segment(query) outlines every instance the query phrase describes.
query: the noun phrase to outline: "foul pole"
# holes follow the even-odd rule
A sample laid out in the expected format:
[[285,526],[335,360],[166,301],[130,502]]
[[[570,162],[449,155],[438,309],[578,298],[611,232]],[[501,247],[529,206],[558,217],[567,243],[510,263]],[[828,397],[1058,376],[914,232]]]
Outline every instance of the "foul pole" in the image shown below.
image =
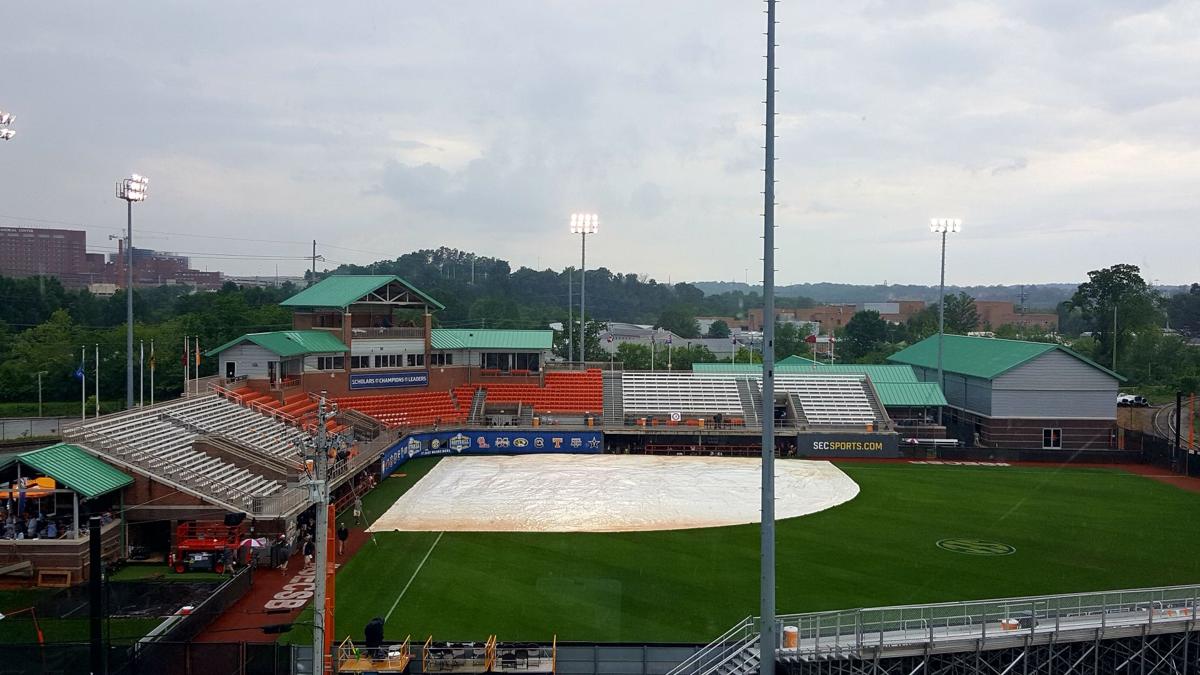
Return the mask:
[[777,638],[775,595],[774,427],[774,222],[775,60],[776,0],[766,0],[767,28],[764,171],[763,269],[764,327],[762,355],[762,410],[759,416],[762,424],[761,511],[760,648],[760,674],[774,675]]

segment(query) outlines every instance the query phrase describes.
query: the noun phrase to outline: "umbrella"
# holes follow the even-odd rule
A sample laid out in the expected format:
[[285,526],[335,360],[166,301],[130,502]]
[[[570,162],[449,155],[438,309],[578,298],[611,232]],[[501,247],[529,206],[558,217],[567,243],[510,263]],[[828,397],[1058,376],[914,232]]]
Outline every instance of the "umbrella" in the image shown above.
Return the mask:
[[248,546],[251,548],[256,548],[265,547],[261,540],[256,539],[252,538],[248,538],[241,541],[239,545],[241,547]]

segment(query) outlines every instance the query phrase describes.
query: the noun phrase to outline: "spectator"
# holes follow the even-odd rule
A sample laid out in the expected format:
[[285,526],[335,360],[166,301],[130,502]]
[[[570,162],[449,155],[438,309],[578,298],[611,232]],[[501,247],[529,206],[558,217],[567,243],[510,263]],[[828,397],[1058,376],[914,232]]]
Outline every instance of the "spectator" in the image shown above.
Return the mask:
[[363,510],[362,499],[357,495],[355,495],[353,506],[353,514],[356,526],[360,524]]
[[306,566],[313,563],[315,552],[315,545],[310,536],[306,536],[303,550]]
[[340,522],[338,526],[336,533],[338,541],[338,556],[343,555],[346,541],[348,538],[349,532],[344,522]]

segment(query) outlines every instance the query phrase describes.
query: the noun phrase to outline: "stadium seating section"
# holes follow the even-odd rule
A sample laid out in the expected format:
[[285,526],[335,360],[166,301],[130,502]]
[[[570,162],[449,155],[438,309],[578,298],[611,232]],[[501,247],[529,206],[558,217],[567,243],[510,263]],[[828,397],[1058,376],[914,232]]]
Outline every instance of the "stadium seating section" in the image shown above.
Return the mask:
[[736,379],[717,376],[701,376],[688,373],[625,372],[622,376],[622,392],[624,411],[626,415],[657,415],[674,412],[678,412],[684,415],[743,415],[743,406],[739,394]]
[[801,375],[781,374],[776,377],[776,388],[794,395],[808,424],[819,426],[855,426],[882,422],[871,405],[867,390],[869,384],[863,375]]
[[462,423],[466,418],[466,414],[455,401],[450,392],[418,392],[420,393],[370,396],[349,396],[336,398],[336,402],[341,409],[351,409],[373,417],[391,428],[409,426],[421,426],[435,424],[445,425]]
[[600,369],[590,369],[586,371],[550,371],[545,373],[543,387],[535,384],[481,383],[459,386],[455,391],[459,404],[468,409],[476,391],[482,389],[486,391],[486,402],[490,404],[518,404],[524,407],[531,407],[536,414],[602,413],[603,409],[603,378]]

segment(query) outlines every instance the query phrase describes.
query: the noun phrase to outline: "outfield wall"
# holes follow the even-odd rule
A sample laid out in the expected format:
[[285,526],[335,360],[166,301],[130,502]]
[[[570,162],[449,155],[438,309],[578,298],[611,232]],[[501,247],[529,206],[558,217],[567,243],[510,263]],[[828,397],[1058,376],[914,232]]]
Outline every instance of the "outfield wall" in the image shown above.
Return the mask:
[[500,455],[546,453],[602,453],[604,448],[603,435],[598,431],[473,430],[451,430],[442,432],[431,432],[408,435],[382,453],[380,476],[385,478],[410,459],[417,457],[457,455]]

